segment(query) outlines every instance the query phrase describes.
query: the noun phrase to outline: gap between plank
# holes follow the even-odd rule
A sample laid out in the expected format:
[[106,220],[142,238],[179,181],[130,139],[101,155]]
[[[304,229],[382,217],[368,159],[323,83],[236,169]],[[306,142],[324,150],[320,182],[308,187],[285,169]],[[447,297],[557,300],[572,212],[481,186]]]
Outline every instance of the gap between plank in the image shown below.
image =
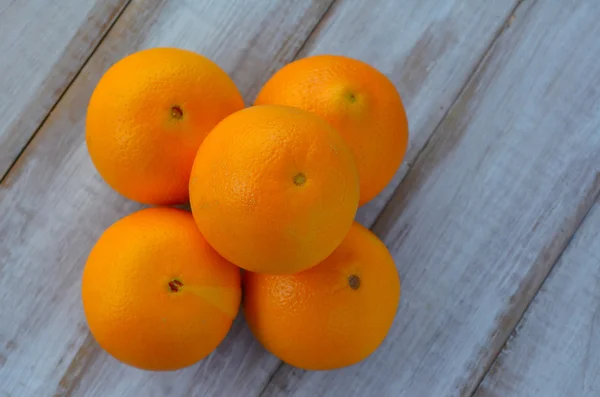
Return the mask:
[[0,188],[8,177],[14,167],[20,159],[27,148],[35,138],[46,122],[51,114],[60,102],[91,58],[95,53],[115,24],[120,18],[127,7],[131,4],[131,0],[125,0],[120,10],[116,12],[115,17],[108,26],[103,35],[101,35],[98,41],[72,78],[65,86],[63,90],[27,141],[20,150],[4,174],[0,179]]
[[341,4],[343,0],[332,0],[316,23],[310,31],[303,43],[299,47],[293,56],[292,61],[296,60],[304,51],[313,40],[319,29],[324,21],[328,19],[330,15],[334,12],[335,8]]
[[487,365],[480,378],[476,380],[474,387],[469,396],[472,397],[479,391],[482,383],[488,375],[500,355],[505,348],[508,342],[525,315],[528,311],[534,300],[555,268],[557,264],[561,259],[567,249],[571,244],[577,232],[581,227],[589,216],[595,204],[600,203],[600,172],[597,171],[595,181],[592,188],[592,198],[589,203],[585,203],[585,197],[583,204],[585,205],[583,215],[573,228],[572,232],[565,241],[560,253],[555,259],[544,276],[542,281],[538,285],[516,320],[513,327],[507,334],[501,346]]

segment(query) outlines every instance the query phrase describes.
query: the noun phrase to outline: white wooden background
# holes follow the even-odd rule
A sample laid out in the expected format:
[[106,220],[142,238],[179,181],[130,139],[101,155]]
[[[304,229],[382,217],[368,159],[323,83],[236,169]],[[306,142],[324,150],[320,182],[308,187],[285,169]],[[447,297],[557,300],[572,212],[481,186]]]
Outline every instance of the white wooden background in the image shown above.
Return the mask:
[[[0,0],[0,133],[0,396],[330,396],[570,396],[600,396],[600,208],[594,207],[600,191],[600,0],[320,0],[300,1],[270,0],[65,0]],[[83,130],[87,101],[100,76],[113,62],[141,48],[175,46],[195,50],[212,58],[232,75],[249,105],[261,86],[276,69],[295,58],[320,53],[343,54],[365,60],[389,75],[403,96],[410,122],[411,141],[405,165],[382,195],[359,211],[359,220],[375,231],[392,251],[403,281],[403,296],[395,323],[383,346],[372,356],[354,367],[328,372],[306,372],[284,365],[255,342],[240,316],[225,342],[209,357],[191,368],[169,373],[151,373],[123,366],[101,350],[88,332],[80,303],[80,273],[91,246],[109,224],[140,207],[111,191],[97,175],[86,153]]]

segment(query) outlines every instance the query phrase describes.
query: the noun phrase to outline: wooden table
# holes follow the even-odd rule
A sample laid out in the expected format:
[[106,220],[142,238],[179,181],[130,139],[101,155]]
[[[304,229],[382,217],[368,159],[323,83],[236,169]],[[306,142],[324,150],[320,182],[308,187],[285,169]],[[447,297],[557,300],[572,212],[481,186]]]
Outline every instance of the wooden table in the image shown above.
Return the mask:
[[[600,396],[600,79],[600,0],[164,0],[0,0],[0,334],[0,397],[55,396],[406,396],[411,397]],[[387,190],[359,212],[359,219],[382,238],[394,255],[403,283],[402,300],[395,324],[381,349],[359,365],[332,372],[306,372],[283,364],[254,341],[243,320],[239,317],[225,342],[209,358],[185,370],[168,373],[143,372],[120,364],[101,350],[88,332],[80,301],[80,275],[89,250],[106,226],[140,207],[110,190],[95,172],[84,143],[84,120],[88,99],[101,74],[117,60],[139,49],[173,45],[207,54],[231,74],[250,105],[261,85],[273,72],[293,59],[319,53],[343,54],[365,60],[389,75],[403,96],[410,121],[411,141],[405,164]]]

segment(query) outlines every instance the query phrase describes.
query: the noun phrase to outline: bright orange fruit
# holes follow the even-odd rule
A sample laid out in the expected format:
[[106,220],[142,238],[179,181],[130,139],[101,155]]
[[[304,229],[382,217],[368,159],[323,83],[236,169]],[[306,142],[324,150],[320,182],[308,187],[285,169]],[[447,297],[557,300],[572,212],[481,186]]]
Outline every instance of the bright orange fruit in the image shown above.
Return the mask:
[[245,272],[243,280],[245,317],[253,333],[266,349],[288,364],[308,370],[330,370],[354,364],[370,355],[383,341],[393,322],[400,299],[400,281],[392,257],[382,242],[366,228],[355,222],[346,238],[333,254],[316,266],[304,272],[288,275],[270,275]]
[[326,55],[318,55],[298,60],[287,65],[277,72],[264,86],[256,98],[255,104],[275,104],[292,106],[316,113],[327,121],[341,133],[351,149],[355,157],[360,177],[360,205],[364,204],[379,194],[390,181],[403,160],[408,144],[408,124],[403,104],[395,87],[385,75],[364,62],[342,56]]
[[340,243],[351,226],[358,204],[358,176],[352,154],[339,134],[327,123],[313,114],[295,108],[279,106],[256,106],[234,113],[217,125],[199,149],[190,178],[190,200],[193,214],[200,230],[210,244],[228,260],[245,269],[257,272],[278,273],[291,273],[307,269],[327,257]]
[[207,243],[198,230],[190,213],[180,210],[165,208],[153,208],[140,211],[121,219],[106,230],[91,251],[83,273],[82,292],[84,311],[92,334],[106,351],[122,362],[145,370],[174,370],[188,366],[207,356],[225,337],[238,311],[241,294],[239,269],[218,255]]
[[174,204],[186,202],[188,198],[188,181],[194,157],[203,139],[218,122],[228,115],[245,107],[242,98],[235,85],[225,72],[210,60],[196,53],[176,48],[155,48],[138,52],[121,60],[111,67],[101,79],[93,93],[88,108],[86,123],[86,137],[88,149],[93,162],[100,174],[111,187],[128,198],[148,204]]

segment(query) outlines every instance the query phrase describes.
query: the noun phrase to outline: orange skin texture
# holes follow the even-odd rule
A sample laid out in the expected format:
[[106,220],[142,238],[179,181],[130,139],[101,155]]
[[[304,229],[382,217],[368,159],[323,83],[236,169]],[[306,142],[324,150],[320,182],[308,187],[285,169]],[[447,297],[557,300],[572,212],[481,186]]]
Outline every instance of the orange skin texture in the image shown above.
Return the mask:
[[[285,362],[293,366],[308,370],[330,370],[352,365],[366,358],[381,344],[391,327],[399,304],[400,294],[400,281],[393,259],[383,243],[372,232],[355,222],[346,238],[333,254],[316,266],[301,273],[289,275],[270,275],[245,272],[243,278],[244,297],[243,302],[245,317],[253,333],[266,349]],[[357,289],[352,288],[349,281],[351,276],[358,276],[360,283]]]
[[135,53],[114,64],[100,80],[92,95],[88,108],[86,123],[86,141],[91,158],[99,173],[111,187],[129,199],[148,204],[167,205],[187,202],[189,177],[194,158],[198,148],[211,129],[226,116],[245,107],[243,100],[234,83],[221,68],[210,60],[194,52],[173,48],[154,48]]
[[[91,251],[83,273],[82,289],[83,307],[90,330],[100,346],[117,359],[132,366],[147,370],[175,370],[194,364],[212,352],[227,334],[238,311],[241,297],[241,282],[239,269],[218,255],[207,243],[199,232],[190,213],[181,210],[166,208],[152,208],[139,211],[120,220],[107,229]],[[178,291],[173,291],[169,285],[174,279],[181,283]]]
[[390,181],[401,164],[407,149],[408,141],[408,124],[402,100],[392,82],[383,74],[376,69],[361,61],[341,56],[329,55],[319,55],[298,60],[287,65],[278,71],[264,86],[256,98],[255,105],[274,104],[292,106],[315,113],[325,119],[340,132],[355,156],[360,178],[360,205],[365,204],[379,194]]
[[194,217],[201,232],[216,251],[233,263],[247,270],[279,274],[298,272],[313,266],[328,256],[343,239],[350,228],[358,206],[358,176],[352,154],[339,134],[323,120],[312,114],[295,108],[279,106],[258,106],[245,109],[226,118],[207,137],[197,154],[190,181],[190,202]]

